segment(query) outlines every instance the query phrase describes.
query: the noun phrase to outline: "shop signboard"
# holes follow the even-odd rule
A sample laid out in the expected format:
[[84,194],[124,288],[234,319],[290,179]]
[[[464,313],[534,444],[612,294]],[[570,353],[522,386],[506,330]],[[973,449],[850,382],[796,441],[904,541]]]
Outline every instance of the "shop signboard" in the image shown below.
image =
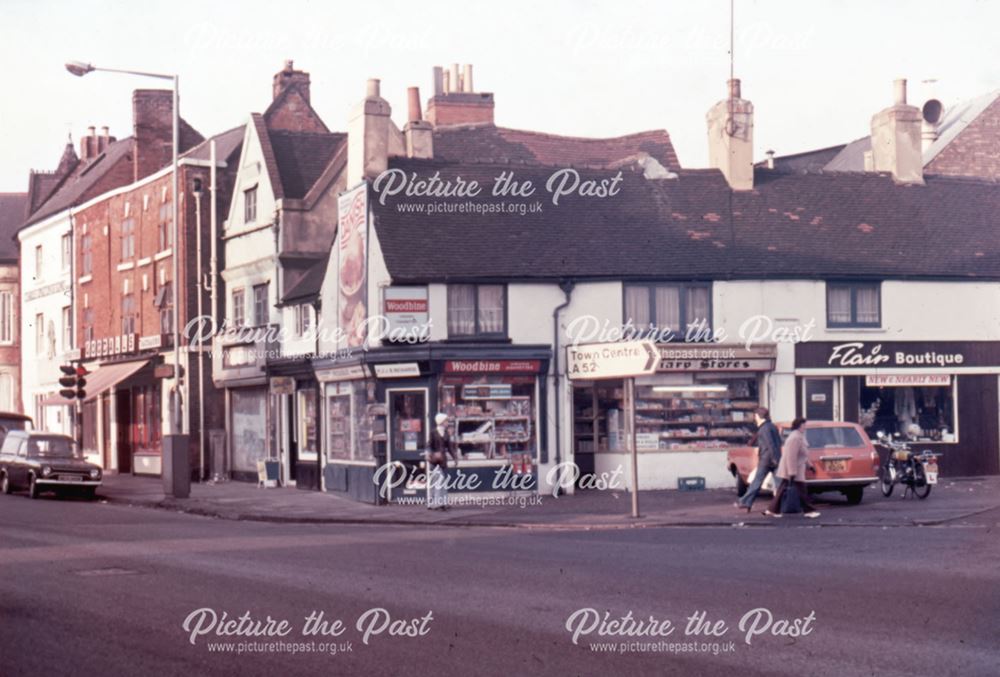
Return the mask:
[[348,366],[317,370],[316,375],[317,380],[322,382],[345,381],[362,379],[367,378],[368,374],[364,365],[357,364]]
[[84,345],[84,359],[89,359],[135,352],[137,345],[137,334],[132,333],[97,339],[87,341]]
[[930,386],[951,386],[951,376],[946,374],[870,374],[866,376],[866,386],[873,387],[907,387]]
[[538,373],[541,368],[541,360],[450,360],[445,362],[444,369],[445,373],[453,374],[472,373],[504,373]]
[[626,342],[614,342],[573,346],[567,346],[567,360],[566,373],[570,380],[584,380],[623,378],[653,374],[657,369],[660,359],[660,354],[655,344],[648,340]]
[[367,252],[368,220],[367,183],[363,182],[354,188],[340,195],[338,199],[338,229],[339,277],[338,282],[340,321],[346,335],[349,348],[363,345],[367,337]]
[[822,370],[832,373],[858,372],[863,373],[876,373],[888,370],[913,370],[928,374],[935,373],[994,373],[1000,371],[1000,341],[848,341],[803,342],[795,345],[795,364],[797,370]]
[[387,321],[387,337],[403,336],[410,340],[416,339],[425,340],[429,338],[430,330],[429,313],[428,290],[427,286],[391,286],[384,289],[383,308],[383,313]]
[[375,375],[379,378],[388,378],[411,377],[420,376],[420,369],[418,363],[414,362],[410,363],[382,364],[374,364]]
[[776,345],[765,345],[748,348],[741,345],[709,344],[659,344],[659,350],[661,359],[656,372],[725,371],[771,371],[774,367],[776,356]]
[[271,377],[270,382],[270,389],[272,394],[283,395],[290,395],[295,393],[295,379],[292,377],[282,376],[280,377]]

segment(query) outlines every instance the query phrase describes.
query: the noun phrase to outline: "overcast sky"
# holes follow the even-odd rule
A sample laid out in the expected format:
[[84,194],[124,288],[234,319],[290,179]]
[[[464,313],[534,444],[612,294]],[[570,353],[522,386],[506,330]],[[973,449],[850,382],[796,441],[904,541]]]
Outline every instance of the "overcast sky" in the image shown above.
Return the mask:
[[[495,92],[497,125],[579,136],[611,136],[649,129],[668,129],[684,167],[706,164],[704,112],[724,95],[729,71],[729,0],[628,2],[622,1],[393,2],[373,0],[349,3],[314,1],[169,2],[0,0],[0,61],[5,69],[0,106],[0,191],[26,191],[28,169],[53,170],[69,131],[76,141],[89,125],[108,125],[119,139],[131,134],[131,89],[158,85],[157,81],[99,73],[76,79],[62,68],[66,60],[84,60],[100,66],[180,74],[182,115],[206,136],[245,123],[250,112],[263,112],[271,98],[271,78],[287,58],[312,75],[312,103],[331,129],[344,130],[350,108],[364,95],[366,77],[381,78],[397,124],[405,122],[405,87],[419,85],[424,99],[430,94],[432,65],[473,63],[476,90]],[[924,101],[923,80],[936,79],[937,95],[947,104],[1000,87],[999,0],[935,2],[871,1],[736,0],[736,75],[743,80],[743,95],[755,104],[755,159],[770,147],[783,154],[845,142],[867,134],[871,114],[891,103],[892,79],[910,78],[911,103]]]

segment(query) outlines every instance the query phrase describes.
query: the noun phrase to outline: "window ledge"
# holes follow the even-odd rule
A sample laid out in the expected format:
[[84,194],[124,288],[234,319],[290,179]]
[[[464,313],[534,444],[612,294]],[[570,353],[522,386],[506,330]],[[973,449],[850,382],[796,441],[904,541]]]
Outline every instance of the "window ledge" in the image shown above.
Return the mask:
[[116,270],[120,272],[123,271],[130,270],[135,268],[135,262],[133,261],[121,263],[117,265]]
[[157,252],[153,257],[153,260],[159,261],[172,255],[172,248]]
[[84,284],[89,282],[93,280],[92,275],[88,274],[78,278],[78,284]]
[[147,265],[151,263],[152,259],[151,257],[145,257],[143,258],[138,260],[137,265],[139,266],[143,266]]

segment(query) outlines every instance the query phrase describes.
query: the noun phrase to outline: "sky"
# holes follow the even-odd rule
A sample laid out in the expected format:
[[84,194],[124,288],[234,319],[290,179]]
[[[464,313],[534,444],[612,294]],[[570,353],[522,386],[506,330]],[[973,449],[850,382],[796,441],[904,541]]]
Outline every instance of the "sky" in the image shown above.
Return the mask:
[[[89,126],[108,126],[118,139],[131,135],[131,90],[162,85],[160,81],[96,72],[79,79],[66,72],[64,62],[77,59],[103,67],[179,74],[182,116],[205,136],[245,124],[251,112],[262,112],[271,101],[271,79],[287,58],[311,74],[313,105],[332,130],[345,130],[350,109],[364,97],[366,78],[378,77],[398,125],[405,123],[407,86],[419,86],[426,103],[435,65],[473,63],[475,90],[495,93],[497,125],[576,136],[608,137],[650,129],[668,129],[683,167],[704,167],[708,159],[704,113],[725,95],[729,74],[730,0],[597,1],[411,2],[368,0],[350,3],[299,0],[226,2],[74,0],[0,0],[0,62],[6,66],[0,103],[0,191],[25,191],[29,169],[54,170],[69,133],[76,142]],[[863,0],[735,0],[735,74],[755,108],[755,160],[772,148],[780,155],[838,144],[867,135],[872,114],[892,103],[892,80],[909,78],[911,103],[919,105],[931,95],[949,105],[1000,87],[1000,43],[992,32],[1000,22],[1000,0],[907,1]]]

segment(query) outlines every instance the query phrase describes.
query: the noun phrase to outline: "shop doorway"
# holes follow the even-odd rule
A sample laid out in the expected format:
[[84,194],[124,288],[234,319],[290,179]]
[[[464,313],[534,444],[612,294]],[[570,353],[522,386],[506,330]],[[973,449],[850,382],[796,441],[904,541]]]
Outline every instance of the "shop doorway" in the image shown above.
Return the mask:
[[828,421],[839,420],[838,411],[835,400],[835,378],[803,378],[803,405],[802,410],[807,420],[824,420]]
[[389,432],[388,441],[389,461],[414,462],[421,460],[423,451],[427,448],[427,437],[429,422],[429,390],[425,387],[417,388],[391,388],[386,390],[389,419]]
[[118,467],[120,473],[132,473],[131,420],[131,393],[128,389],[115,392],[113,396],[115,401],[115,409]]

